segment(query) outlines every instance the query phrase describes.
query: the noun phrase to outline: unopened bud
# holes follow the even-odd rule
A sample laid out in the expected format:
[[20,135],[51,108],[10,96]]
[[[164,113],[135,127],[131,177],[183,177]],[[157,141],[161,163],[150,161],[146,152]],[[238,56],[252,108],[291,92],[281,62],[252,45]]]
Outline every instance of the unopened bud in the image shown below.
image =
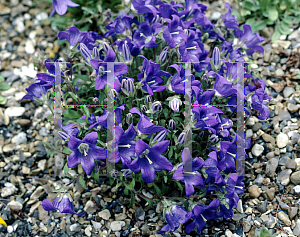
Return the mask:
[[89,50],[86,46],[85,44],[81,43],[80,44],[80,51],[82,55],[83,55],[86,60],[86,61],[90,61],[87,59],[91,59],[91,54]]
[[212,143],[217,143],[219,139],[217,135],[213,134],[209,137],[209,141]]
[[161,131],[156,135],[152,141],[152,143],[157,142],[163,141],[165,138],[167,134],[167,130],[163,130]]
[[132,175],[132,171],[129,169],[125,170],[125,172],[123,174],[124,177],[127,178],[131,177]]
[[162,65],[164,63],[167,57],[169,48],[167,47],[166,46],[159,56],[159,61]]
[[59,138],[60,136],[62,140],[65,141],[69,139],[71,137],[69,135],[64,132],[60,131],[58,131]]
[[110,47],[108,43],[107,42],[103,42],[103,46],[102,47],[105,53],[107,53],[107,52]]
[[213,63],[216,69],[218,70],[220,65],[220,52],[218,47],[215,47],[213,51],[212,57]]
[[171,131],[172,129],[172,131],[176,129],[176,122],[172,119],[170,120],[169,121],[168,126]]
[[205,43],[207,40],[209,36],[210,35],[206,32],[202,37],[202,43]]
[[161,103],[158,101],[154,102],[151,106],[152,113],[153,112],[160,111],[161,109]]
[[100,53],[98,48],[96,47],[94,47],[92,52],[93,56],[93,58],[101,59],[100,58]]
[[129,126],[132,122],[132,114],[130,113],[129,112],[126,116],[126,122]]
[[181,100],[180,100],[176,98],[173,99],[169,101],[169,106],[175,113],[178,112],[179,112],[179,108],[182,103]]
[[182,144],[184,144],[186,136],[185,132],[182,132],[179,136],[177,140],[177,143]]
[[131,60],[131,55],[129,47],[126,40],[125,40],[123,45],[122,46],[122,50],[124,61],[127,62]]
[[145,114],[147,110],[148,110],[146,105],[142,105],[141,109]]
[[145,98],[145,102],[148,106],[149,103],[152,103],[152,97],[149,95],[148,94]]

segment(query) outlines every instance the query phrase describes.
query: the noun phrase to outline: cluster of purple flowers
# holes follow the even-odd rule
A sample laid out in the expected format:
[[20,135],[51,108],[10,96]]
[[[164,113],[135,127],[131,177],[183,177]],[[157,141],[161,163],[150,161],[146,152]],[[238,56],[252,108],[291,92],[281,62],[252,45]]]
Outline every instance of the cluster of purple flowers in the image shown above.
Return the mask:
[[[239,195],[243,193],[243,176],[238,173],[236,166],[238,155],[246,156],[244,149],[250,148],[250,138],[245,141],[242,154],[239,153],[237,145],[242,138],[236,133],[232,132],[233,123],[222,110],[213,105],[212,101],[219,98],[227,99],[230,112],[235,112],[237,105],[237,94],[242,93],[245,105],[245,112],[248,116],[252,110],[258,112],[258,118],[264,120],[269,117],[270,112],[267,106],[270,98],[265,91],[264,81],[250,75],[248,66],[243,57],[245,53],[250,57],[255,51],[263,53],[263,48],[259,45],[264,39],[252,31],[250,25],[244,25],[242,30],[238,28],[239,24],[231,13],[230,4],[226,3],[227,13],[222,16],[219,28],[224,29],[237,39],[237,45],[226,41],[222,32],[205,16],[206,6],[194,0],[186,0],[184,6],[173,1],[166,3],[155,0],[133,0],[132,4],[140,17],[123,12],[106,26],[107,30],[103,37],[95,32],[80,31],[74,26],[58,34],[58,38],[67,41],[71,49],[77,47],[88,64],[95,72],[95,90],[102,91],[108,83],[109,68],[107,62],[119,62],[114,64],[114,85],[108,85],[114,89],[114,95],[120,96],[122,91],[128,96],[133,96],[138,89],[146,95],[145,104],[139,108],[132,108],[123,120],[122,114],[126,105],[118,103],[114,110],[115,115],[105,109],[100,117],[92,114],[87,119],[89,129],[106,129],[108,122],[115,124],[114,152],[107,156],[107,149],[97,146],[97,142],[100,138],[97,132],[89,132],[81,141],[78,137],[79,129],[72,123],[61,127],[60,137],[68,142],[68,146],[72,151],[68,158],[67,167],[72,168],[80,164],[87,175],[91,174],[99,160],[122,163],[122,168],[140,174],[143,181],[147,183],[154,183],[156,172],[173,171],[173,179],[184,183],[186,196],[189,197],[196,192],[198,187],[216,195],[209,205],[199,204],[190,205],[188,210],[181,206],[172,204],[167,207],[165,216],[168,224],[158,232],[175,231],[181,224],[186,224],[185,230],[188,234],[195,229],[199,234],[208,220],[220,217],[231,218],[239,200]],[[169,149],[170,141],[165,139],[168,134],[180,126],[173,119],[167,118],[169,131],[165,126],[159,126],[154,122],[155,114],[162,110],[164,105],[158,100],[157,94],[161,93],[174,95],[168,98],[170,112],[179,113],[182,104],[181,95],[188,94],[191,99],[192,120],[188,129],[184,128],[177,140],[177,144],[184,144],[190,128],[198,133],[208,131],[211,135],[209,139],[210,144],[208,157],[193,157],[189,148],[184,148],[181,155],[183,163],[173,164],[163,155]],[[39,73],[36,78],[37,82],[26,89],[28,93],[23,99],[41,98],[55,83],[55,63],[45,61],[49,73]],[[71,201],[65,197],[57,199],[52,202],[44,199],[43,206],[47,211],[57,209],[64,213],[75,213]],[[143,61],[136,79],[131,77],[128,65],[141,57]],[[238,85],[237,61],[244,63],[244,77],[246,81],[244,91]],[[65,12],[67,6],[76,6],[70,0],[64,0],[59,4],[55,0],[53,6],[59,14]],[[204,45],[207,38],[215,40],[219,47],[214,47],[211,58]],[[143,52],[158,48],[163,40],[164,49],[152,58],[147,58]],[[213,84],[209,90],[195,77],[195,72],[202,73],[202,79]],[[138,118],[137,124],[127,122],[129,126],[125,132],[122,127],[123,121],[133,117]],[[169,65],[171,53],[177,55],[176,59],[182,63]],[[186,87],[186,77],[191,78],[191,89]],[[184,69],[183,62],[192,64],[191,70]],[[154,136],[152,146],[143,140]],[[107,43],[108,37],[113,41],[113,46]],[[62,77],[69,76],[61,72]],[[118,56],[122,56],[120,61]]]

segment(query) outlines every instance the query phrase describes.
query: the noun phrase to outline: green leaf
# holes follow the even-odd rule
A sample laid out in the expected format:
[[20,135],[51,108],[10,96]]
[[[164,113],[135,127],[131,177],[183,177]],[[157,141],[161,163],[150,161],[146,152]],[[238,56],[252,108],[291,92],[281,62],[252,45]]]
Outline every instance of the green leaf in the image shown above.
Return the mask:
[[81,114],[78,112],[74,110],[68,109],[69,110],[65,110],[63,113],[63,115],[68,117],[71,118],[76,118],[76,119],[81,117]]
[[171,159],[173,154],[173,147],[171,147],[168,155],[168,158]]
[[52,192],[60,192],[63,188],[64,187],[60,188]]
[[167,177],[168,176],[164,176],[164,181],[166,184],[168,180]]
[[153,183],[153,187],[154,187],[158,195],[161,196],[162,194],[160,189],[157,185]]
[[65,153],[69,155],[70,154],[74,152],[70,149],[71,148],[66,147],[63,149],[63,153]]
[[256,19],[255,21],[255,17],[251,17],[253,18],[246,19],[248,20],[244,23],[247,24],[251,25],[251,27],[255,25]]
[[273,21],[276,21],[278,17],[278,12],[275,7],[273,7],[269,9],[269,19]]
[[132,207],[135,202],[135,197],[133,192],[131,192],[131,197],[130,201],[129,208]]
[[291,17],[284,17],[282,20],[283,22],[289,25],[290,24],[294,21],[293,20]]
[[274,41],[279,40],[281,35],[277,29],[273,34],[272,37],[272,42],[276,42]]
[[182,194],[183,191],[183,187],[179,181],[175,181],[175,182],[181,191]]
[[124,190],[124,194],[127,195],[129,194],[129,191],[126,187]]
[[266,21],[257,21],[259,22],[255,23],[255,28],[254,26],[255,30],[256,31],[252,30],[254,31],[252,32],[257,32],[265,28],[266,26]]
[[0,74],[0,82],[1,82],[5,81],[4,76],[3,78]]
[[10,89],[10,86],[6,83],[0,83],[0,90],[6,90]]
[[237,11],[232,11],[232,14],[236,16],[237,21],[242,21],[242,19],[241,14]]
[[69,169],[67,165],[67,162],[64,166],[63,170],[65,175],[68,175],[69,173]]
[[112,186],[115,180],[112,178],[109,180],[110,185]]
[[284,35],[289,35],[291,31],[290,30],[288,24],[286,24],[286,23],[282,21],[281,23],[277,24],[278,29],[281,34]]
[[147,198],[144,198],[149,204],[152,209],[153,207],[153,201]]
[[79,178],[79,181],[83,188],[86,189],[87,188],[85,182],[82,177],[81,175]]

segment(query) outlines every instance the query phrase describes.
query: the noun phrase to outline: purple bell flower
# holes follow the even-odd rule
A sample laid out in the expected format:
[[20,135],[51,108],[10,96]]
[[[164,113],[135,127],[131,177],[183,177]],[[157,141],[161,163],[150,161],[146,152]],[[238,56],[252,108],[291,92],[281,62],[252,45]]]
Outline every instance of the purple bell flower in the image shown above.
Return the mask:
[[179,17],[175,15],[172,15],[172,20],[168,19],[165,19],[165,20],[168,24],[168,26],[164,28],[163,32],[163,36],[166,42],[168,42],[169,46],[173,48],[180,42],[182,38],[181,37],[184,33],[181,26],[180,25],[181,21]]
[[50,15],[51,18],[56,11],[59,15],[63,15],[67,12],[67,8],[70,7],[78,7],[79,5],[75,3],[74,3],[70,0],[53,0],[53,9]]
[[136,142],[132,140],[134,140],[136,136],[136,132],[133,127],[133,124],[131,124],[125,133],[121,126],[115,126],[115,135],[113,143],[114,145],[114,154],[113,152],[109,155],[108,159],[110,162],[117,163],[121,160],[122,161],[123,169],[127,169],[127,164],[131,162],[131,156],[135,156],[135,146]]
[[68,144],[68,147],[74,152],[69,155],[67,165],[70,168],[72,168],[80,164],[81,164],[83,169],[87,174],[87,175],[91,175],[92,172],[95,166],[95,160],[102,160],[106,159],[107,155],[107,151],[103,148],[99,147],[96,146],[98,136],[97,132],[93,132],[88,134],[84,137],[82,141],[78,139],[73,136],[70,137]]
[[59,202],[59,196],[54,199],[52,203],[49,199],[45,199],[42,201],[42,205],[45,211],[53,211],[58,209],[60,213],[64,213],[75,214],[79,216],[82,216],[86,213],[84,212],[79,214],[74,211],[74,207],[68,196],[69,195],[63,195],[62,199]]
[[29,93],[23,97],[20,101],[20,102],[26,99],[34,100],[34,98],[41,99],[43,94],[45,95],[47,93],[47,89],[52,88],[50,87],[46,88],[48,87],[41,86],[41,84],[39,83],[34,83],[32,84],[26,88],[26,91]]
[[221,19],[225,20],[224,21],[223,23],[227,28],[231,29],[238,30],[238,27],[239,25],[235,16],[236,15],[233,15],[231,10],[230,3],[226,2],[225,5],[228,10],[227,13],[224,14]]
[[[197,186],[204,187],[204,182],[202,178],[202,175],[197,171],[202,168],[204,164],[203,160],[197,157],[193,160],[189,149],[185,148],[182,153],[182,160],[183,164],[180,165],[174,173],[173,175],[173,179],[183,181],[185,184],[185,188],[186,194],[189,198],[194,192],[194,186]],[[189,167],[193,169],[191,170],[187,170]]]
[[163,130],[159,132],[154,138],[151,143],[160,142],[164,140],[167,134],[167,131],[169,130]]
[[228,199],[232,199],[234,200],[234,204],[233,208],[236,208],[239,200],[239,196],[237,196],[244,193],[243,189],[244,185],[245,184],[241,181],[244,179],[244,176],[241,176],[236,173],[233,173],[229,174],[229,179],[228,177],[226,184],[229,186],[225,187],[225,188],[227,192],[225,195]]
[[140,115],[140,119],[138,123],[137,127],[139,134],[149,134],[148,137],[152,136],[152,134],[158,132],[156,131],[166,130],[166,128],[165,127],[154,125],[151,121],[150,123],[150,118],[146,116],[143,114],[141,114],[139,110],[135,108],[133,108],[129,111],[132,113],[136,113]]
[[188,212],[183,208],[179,206],[175,205],[174,205],[169,209],[167,209],[167,211],[165,215],[165,218],[168,224],[162,227],[162,228],[156,233],[161,234],[167,231],[168,231],[172,232],[179,228],[180,224],[184,224],[185,223],[191,218],[192,214],[191,212]]
[[189,30],[189,35],[186,35],[184,32],[181,36],[183,40],[181,42],[179,48],[180,55],[182,56],[182,61],[185,62],[191,62],[198,63],[199,61],[199,56],[201,55],[202,51],[199,45],[195,40],[195,36],[196,32],[192,30]]
[[199,234],[206,224],[207,220],[214,219],[218,218],[217,217],[217,211],[214,209],[217,209],[219,207],[220,203],[218,199],[214,199],[209,205],[210,206],[200,205],[195,205],[193,209],[192,215],[193,221],[186,226],[185,231],[186,233],[190,233],[196,226],[197,232]]
[[170,141],[162,141],[158,143],[151,147],[143,141],[140,138],[136,143],[135,147],[135,151],[137,156],[138,157],[126,166],[130,169],[135,173],[141,171],[141,176],[144,181],[148,183],[152,183],[155,178],[155,171],[160,171],[165,170],[169,171],[173,169],[173,167],[166,157],[160,155],[165,152],[168,148]]
[[89,59],[91,59],[91,54],[89,50],[85,44],[81,43],[79,45],[81,54],[82,54],[86,61],[89,62],[88,58]]

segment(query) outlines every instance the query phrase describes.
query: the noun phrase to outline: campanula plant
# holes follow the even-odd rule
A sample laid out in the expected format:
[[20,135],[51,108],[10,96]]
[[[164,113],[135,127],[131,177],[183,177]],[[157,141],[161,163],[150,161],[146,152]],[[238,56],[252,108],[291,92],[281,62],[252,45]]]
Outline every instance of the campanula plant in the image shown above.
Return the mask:
[[[207,7],[195,0],[186,0],[184,5],[176,2],[132,0],[133,9],[121,12],[114,20],[106,23],[106,31],[99,34],[94,31],[83,31],[74,26],[58,33],[58,39],[66,41],[69,51],[68,58],[72,61],[65,66],[57,62],[45,61],[47,72],[38,74],[35,83],[27,88],[28,94],[22,99],[30,99],[46,103],[53,98],[57,81],[61,81],[62,101],[72,101],[73,105],[80,104],[94,105],[89,108],[83,106],[77,109],[62,107],[63,113],[59,134],[65,145],[66,164],[64,170],[65,174],[69,176],[69,169],[79,173],[72,180],[70,184],[78,179],[85,188],[85,175],[98,180],[100,174],[110,176],[110,185],[124,188],[124,194],[131,196],[131,207],[134,203],[136,194],[146,200],[151,207],[162,200],[164,207],[164,214],[167,224],[157,233],[172,232],[184,225],[184,232],[189,233],[195,231],[199,234],[209,220],[220,218],[231,219],[243,190],[243,170],[237,168],[237,162],[247,157],[245,150],[251,148],[250,139],[244,141],[245,133],[237,133],[238,125],[232,119],[241,110],[237,103],[240,98],[244,104],[245,120],[252,115],[257,115],[259,119],[266,120],[269,116],[268,102],[272,98],[266,94],[264,81],[254,76],[251,68],[245,59],[255,52],[263,54],[263,49],[260,45],[264,39],[252,31],[251,26],[247,25],[240,27],[227,2],[227,11],[215,25],[205,15]],[[75,214],[71,198],[65,197],[69,184],[55,191],[63,193],[57,199],[43,201],[43,208],[48,211],[58,210],[63,213]],[[151,199],[141,194],[141,189],[146,189],[155,196]],[[49,106],[53,114],[49,119],[58,117],[54,110]],[[179,192],[181,197],[174,197],[173,189]],[[113,163],[114,169],[108,169]]]

